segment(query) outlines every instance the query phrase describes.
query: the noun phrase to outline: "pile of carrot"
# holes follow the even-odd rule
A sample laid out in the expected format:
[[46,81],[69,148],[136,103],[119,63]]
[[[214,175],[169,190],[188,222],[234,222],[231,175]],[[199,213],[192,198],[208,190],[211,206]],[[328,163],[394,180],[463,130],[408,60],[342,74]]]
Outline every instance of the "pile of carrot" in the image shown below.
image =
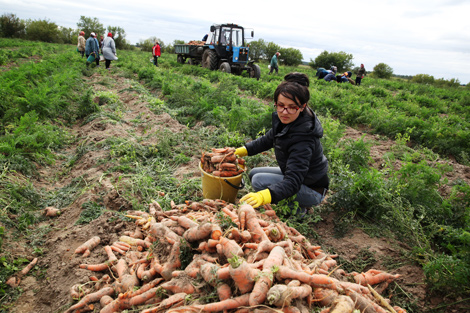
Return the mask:
[[201,166],[204,171],[215,176],[224,177],[231,177],[236,176],[244,172],[244,166],[245,162],[244,159],[237,157],[234,153],[236,149],[229,147],[223,148],[212,148],[212,152],[203,152],[201,159]]
[[191,40],[193,41],[190,41],[186,44],[189,45],[196,45],[201,46],[205,44],[205,41]]
[[[76,249],[77,257],[84,263],[79,266],[90,274],[90,281],[83,285],[76,285],[71,288],[71,296],[76,302],[67,309],[66,313],[93,311],[102,313],[119,312],[129,309],[143,313],[160,312],[309,312],[312,306],[322,307],[322,313],[366,312],[393,313],[406,313],[403,309],[393,306],[372,287],[390,283],[400,276],[374,270],[363,273],[347,273],[338,266],[334,256],[327,253],[319,246],[313,245],[297,230],[282,223],[268,204],[264,206],[261,212],[246,204],[236,205],[220,200],[206,199],[200,202],[190,201],[177,205],[172,202],[170,210],[164,211],[156,201],[149,204],[148,212],[138,211],[128,211],[126,215],[134,220],[132,230],[122,233],[118,241],[106,244],[94,237]],[[87,264],[86,256],[91,254],[101,256],[102,262],[98,264]]]

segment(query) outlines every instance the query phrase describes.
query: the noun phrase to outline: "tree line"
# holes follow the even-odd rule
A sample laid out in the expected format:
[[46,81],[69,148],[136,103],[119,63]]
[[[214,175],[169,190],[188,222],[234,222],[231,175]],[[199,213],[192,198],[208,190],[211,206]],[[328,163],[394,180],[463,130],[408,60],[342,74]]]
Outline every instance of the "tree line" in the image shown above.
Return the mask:
[[73,44],[77,44],[78,36],[79,31],[84,31],[87,38],[92,31],[98,35],[104,35],[108,32],[112,32],[117,49],[130,49],[131,45],[127,42],[125,30],[118,26],[112,26],[104,27],[97,18],[93,18],[81,16],[77,24],[77,29],[59,26],[55,23],[47,19],[41,20],[24,20],[11,13],[5,13],[0,18],[0,37],[7,38],[17,38],[34,41],[39,41],[52,43]]

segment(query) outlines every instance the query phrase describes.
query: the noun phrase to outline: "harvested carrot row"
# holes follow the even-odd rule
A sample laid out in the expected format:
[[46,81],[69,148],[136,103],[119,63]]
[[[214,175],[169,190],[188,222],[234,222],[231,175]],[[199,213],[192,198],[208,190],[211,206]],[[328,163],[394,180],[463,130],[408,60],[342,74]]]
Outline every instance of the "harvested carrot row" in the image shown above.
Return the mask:
[[[397,277],[378,271],[346,274],[343,269],[343,276],[329,277],[331,268],[337,266],[334,257],[322,251],[320,247],[312,244],[295,229],[254,209],[249,205],[240,205],[237,209],[223,201],[205,199],[200,202],[190,201],[180,205],[170,204],[172,210],[164,211],[153,202],[149,207],[150,214],[145,215],[134,211],[131,215],[136,217],[135,232],[121,237],[111,245],[103,247],[109,260],[101,264],[81,264],[79,268],[101,271],[113,270],[106,275],[92,283],[90,290],[76,286],[70,291],[74,298],[87,296],[95,286],[100,290],[111,288],[114,294],[99,296],[101,313],[118,312],[129,309],[145,313],[158,312],[235,312],[250,312],[245,306],[251,306],[251,312],[298,312],[307,310],[311,303],[326,306],[329,313],[350,312],[355,308],[366,312],[383,313],[384,309],[374,301],[368,289],[357,282],[363,283],[365,278],[382,279],[386,282]],[[69,313],[75,313],[90,310],[98,296],[93,296],[92,300],[73,307]],[[199,302],[211,288],[218,302],[203,304]],[[220,210],[238,226],[226,226],[218,214]],[[348,276],[354,276],[358,281],[354,283],[346,280]],[[187,252],[193,253],[192,261],[187,259]],[[131,237],[133,233],[140,234],[139,239]],[[117,252],[122,255],[121,259],[116,258]],[[218,154],[212,151],[211,158]],[[187,265],[182,265],[184,256]]]

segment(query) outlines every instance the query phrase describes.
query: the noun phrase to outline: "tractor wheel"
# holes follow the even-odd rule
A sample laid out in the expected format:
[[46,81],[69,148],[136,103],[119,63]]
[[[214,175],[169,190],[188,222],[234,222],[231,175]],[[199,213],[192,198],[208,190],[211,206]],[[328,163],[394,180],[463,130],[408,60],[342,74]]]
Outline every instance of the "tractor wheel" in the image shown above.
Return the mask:
[[250,75],[251,78],[257,78],[255,79],[259,80],[261,73],[259,65],[255,64],[250,65],[251,68]]
[[184,61],[182,56],[180,55],[178,55],[177,58],[177,63],[184,64]]
[[229,63],[227,62],[223,62],[220,66],[219,70],[223,72],[230,73],[231,73],[231,67]]
[[217,68],[217,56],[215,52],[209,49],[205,50],[202,56],[202,67],[212,70],[216,70]]

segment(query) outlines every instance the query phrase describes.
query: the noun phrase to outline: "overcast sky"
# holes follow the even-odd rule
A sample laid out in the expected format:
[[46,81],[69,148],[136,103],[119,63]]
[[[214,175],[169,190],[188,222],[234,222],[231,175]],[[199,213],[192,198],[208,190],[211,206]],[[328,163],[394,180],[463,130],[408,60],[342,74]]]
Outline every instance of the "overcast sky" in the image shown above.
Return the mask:
[[470,82],[470,0],[350,0],[316,1],[312,0],[270,1],[251,0],[247,1],[165,0],[104,1],[40,0],[35,1],[21,0],[0,0],[1,13],[12,13],[22,19],[46,19],[60,26],[75,28],[81,16],[96,18],[105,26],[120,26],[126,31],[126,39],[132,44],[153,36],[160,38],[166,45],[176,40],[200,40],[213,23],[235,23],[255,30],[255,40],[263,39],[267,42],[273,42],[283,47],[290,47],[300,50],[305,62],[316,58],[322,51],[335,52],[343,51],[353,55],[355,66],[363,63],[369,72],[377,63],[385,63],[393,69],[394,74],[405,75],[428,74],[435,78],[456,79],[465,84]]

